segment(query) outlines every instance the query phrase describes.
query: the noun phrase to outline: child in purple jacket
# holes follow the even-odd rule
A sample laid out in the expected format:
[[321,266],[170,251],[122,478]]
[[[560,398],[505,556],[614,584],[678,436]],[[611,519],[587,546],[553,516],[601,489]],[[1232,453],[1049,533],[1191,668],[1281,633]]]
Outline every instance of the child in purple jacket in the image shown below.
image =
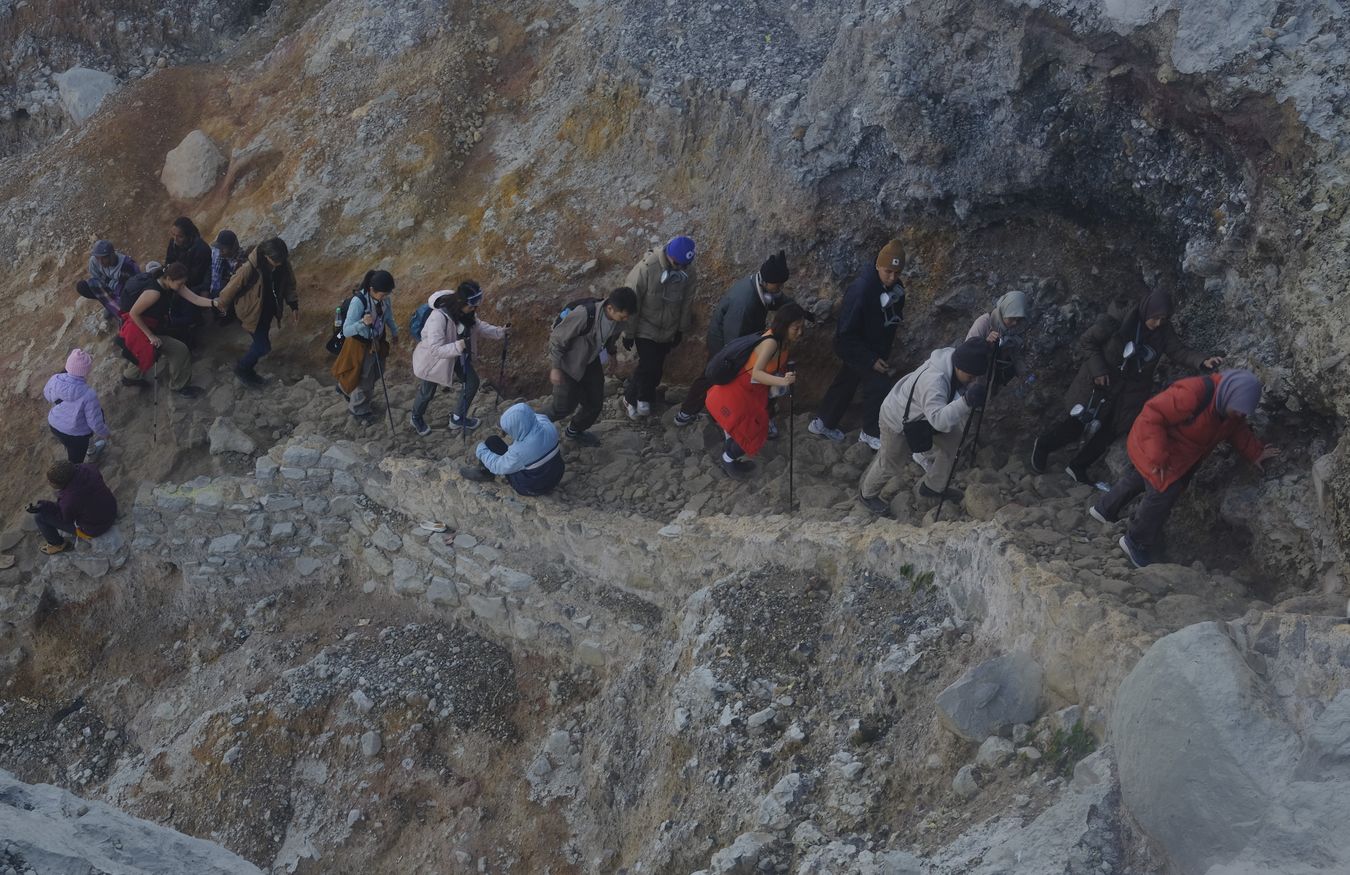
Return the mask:
[[54,405],[49,413],[48,421],[53,433],[66,448],[68,460],[73,463],[83,463],[88,455],[90,440],[96,434],[105,441],[109,433],[96,392],[85,382],[92,369],[92,357],[86,352],[78,347],[69,354],[64,372],[51,376],[44,389],[44,397]]

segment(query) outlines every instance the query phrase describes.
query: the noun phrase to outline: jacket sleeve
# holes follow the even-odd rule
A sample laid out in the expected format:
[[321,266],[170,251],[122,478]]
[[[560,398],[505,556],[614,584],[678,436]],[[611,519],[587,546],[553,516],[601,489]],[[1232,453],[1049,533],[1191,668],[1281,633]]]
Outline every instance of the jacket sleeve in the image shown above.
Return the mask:
[[222,289],[217,299],[223,309],[228,309],[242,292],[252,279],[257,270],[251,259],[245,259]]
[[744,335],[744,325],[747,308],[747,302],[743,296],[732,296],[721,316],[720,334],[723,347],[732,340]]
[[298,288],[293,269],[288,261],[285,266],[278,273],[274,273],[274,287],[278,288],[284,301],[292,311],[298,311]]
[[505,332],[504,328],[492,324],[478,318],[475,323],[475,331],[492,340],[500,340],[505,336]]
[[365,308],[363,300],[360,296],[354,294],[350,301],[343,326],[343,335],[347,337],[359,337],[370,339],[371,329],[361,321],[365,314]]
[[1105,348],[1111,336],[1119,327],[1118,321],[1108,316],[1102,316],[1094,324],[1080,339],[1080,347],[1087,355],[1085,366],[1093,380],[1107,374],[1111,370],[1105,356]]
[[965,338],[967,340],[978,338],[984,339],[990,333],[992,320],[990,314],[986,313],[978,317],[972,325]]
[[1257,438],[1247,423],[1243,422],[1236,429],[1227,441],[1245,458],[1253,464],[1257,464],[1261,454],[1265,447],[1264,442]]
[[1145,404],[1131,429],[1132,433],[1137,432],[1136,444],[1143,461],[1146,475],[1155,470],[1166,470],[1169,453],[1168,427],[1182,424],[1194,414],[1197,397],[1189,389],[1188,382],[1180,383],[1149,399]]
[[567,314],[550,333],[548,341],[548,354],[551,368],[563,369],[563,360],[569,347],[580,334],[585,324],[585,313],[583,307],[577,307]]
[[686,337],[690,334],[693,325],[694,307],[694,302],[696,298],[698,288],[697,273],[691,273],[687,284],[684,310],[679,331]]
[[645,280],[647,274],[645,270],[646,262],[645,257],[629,271],[624,283],[635,291],[637,298],[637,311],[631,315],[630,320],[623,324],[622,330],[626,333],[631,329],[635,331],[638,315],[643,311],[648,290]]
[[59,399],[55,395],[54,388],[57,375],[52,375],[44,386],[43,395],[46,401],[55,404]]
[[85,395],[83,404],[85,419],[95,435],[101,436],[109,433],[103,412],[97,394],[90,388]]
[[870,370],[877,358],[866,342],[866,333],[863,319],[865,283],[856,282],[846,292],[841,307],[836,330],[835,349],[840,358],[854,369],[864,371]]
[[457,339],[447,342],[448,330],[451,322],[450,317],[442,310],[436,308],[428,318],[423,328],[422,339],[420,346],[428,349],[436,359],[446,359],[457,358],[463,354],[465,343]]
[[1169,324],[1166,334],[1166,339],[1163,352],[1169,360],[1175,362],[1188,369],[1198,372],[1203,371],[1203,363],[1208,356],[1189,347],[1176,331],[1172,330]]
[[[919,387],[922,397],[924,416],[932,427],[937,431],[948,433],[963,425],[972,411],[964,396],[958,393],[950,403],[944,401],[944,393],[940,391],[940,377],[931,374],[925,384]],[[916,395],[916,403],[920,399]]]
[[499,455],[488,449],[485,443],[481,442],[477,445],[476,454],[480,462],[494,475],[502,476],[520,471],[534,459],[524,457],[529,449],[519,440],[509,446],[505,454]]

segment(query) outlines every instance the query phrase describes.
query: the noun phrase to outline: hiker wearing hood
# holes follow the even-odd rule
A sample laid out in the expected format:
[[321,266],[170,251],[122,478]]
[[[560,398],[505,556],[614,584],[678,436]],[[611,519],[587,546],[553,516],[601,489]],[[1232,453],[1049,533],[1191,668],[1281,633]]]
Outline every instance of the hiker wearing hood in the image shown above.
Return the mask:
[[626,326],[623,341],[625,348],[631,350],[636,346],[638,363],[631,377],[626,381],[623,400],[629,419],[649,416],[656,389],[661,382],[666,357],[679,345],[692,326],[692,303],[697,290],[697,273],[694,265],[695,241],[687,236],[675,236],[663,246],[653,247],[629,272],[625,284],[636,293],[639,308]]
[[[989,389],[984,380],[990,353],[989,344],[984,339],[970,339],[957,348],[936,349],[924,365],[902,378],[888,393],[881,406],[879,417],[881,447],[863,474],[859,486],[859,499],[864,506],[878,515],[889,516],[889,505],[879,496],[887,482],[902,470],[906,457],[912,455],[927,471],[918,489],[921,496],[932,499],[941,498],[949,480],[966,424],[973,410],[983,406]],[[948,499],[959,498],[954,491],[949,491]]]
[[1028,326],[1028,304],[1025,292],[1014,289],[999,298],[993,310],[978,317],[967,334],[966,339],[980,338],[986,340],[996,352],[997,356],[994,367],[992,388],[996,389],[1006,384],[1014,377],[1024,376],[1024,369],[1021,359],[1023,336]]
[[517,493],[524,496],[545,495],[558,485],[564,473],[564,465],[557,428],[548,416],[536,413],[524,402],[511,405],[500,417],[501,430],[513,441],[509,446],[501,437],[493,436],[478,445],[475,452],[480,465],[461,468],[462,477],[477,482],[491,481],[494,476],[504,476]]
[[111,529],[117,516],[117,501],[94,465],[61,461],[52,464],[47,471],[48,482],[57,492],[57,501],[43,500],[27,506],[25,511],[35,515],[35,524],[46,542],[41,549],[44,554],[53,555],[73,548],[73,544],[65,538],[65,534],[97,537]]
[[[758,271],[737,281],[719,301],[710,314],[706,342],[708,363],[731,341],[747,335],[763,333],[768,324],[769,314],[790,301],[783,293],[783,288],[790,275],[784,250],[765,260]],[[691,385],[673,423],[679,428],[691,424],[704,409],[707,393],[712,384],[701,372]],[[776,435],[770,419],[770,436]]]
[[86,351],[76,348],[69,354],[64,371],[51,377],[44,388],[44,398],[53,405],[48,416],[49,428],[66,449],[69,462],[82,464],[88,454],[91,439],[95,434],[106,440],[109,432],[96,392],[86,381],[92,369],[92,358]]
[[1151,553],[1172,508],[1202,463],[1219,443],[1226,441],[1261,471],[1266,460],[1279,456],[1279,451],[1256,438],[1247,421],[1259,403],[1262,387],[1257,377],[1247,370],[1225,370],[1219,374],[1181,379],[1146,402],[1129,433],[1127,447],[1132,467],[1088,512],[1102,524],[1115,524],[1124,506],[1142,493],[1144,497],[1134,512],[1126,534],[1118,542],[1136,568],[1150,564]]
[[114,322],[119,320],[121,309],[119,303],[123,287],[130,278],[141,272],[140,266],[129,256],[116,250],[112,242],[107,240],[100,240],[94,246],[88,262],[89,279],[76,282],[77,293],[82,297],[97,301],[105,310],[107,317]]
[[244,386],[260,389],[268,381],[256,372],[256,364],[271,351],[270,332],[274,321],[279,328],[283,323],[283,309],[289,308],[293,326],[299,323],[297,284],[289,258],[289,250],[282,238],[274,237],[263,241],[248,254],[212,303],[213,308],[221,315],[232,313],[250,338],[250,346],[233,368],[235,376]]
[[839,310],[834,347],[842,365],[826,391],[807,429],[811,434],[841,442],[846,437],[838,427],[860,384],[863,391],[863,424],[858,440],[874,450],[880,449],[878,411],[892,384],[889,361],[898,327],[902,320],[905,291],[899,279],[907,260],[903,245],[897,238],[884,245],[873,265],[869,265],[846,290]]
[[[1079,345],[1087,355],[1064,399],[1066,413],[1079,404],[1084,409],[1077,417],[1069,413],[1035,440],[1030,465],[1037,474],[1046,471],[1049,454],[1092,432],[1070,461],[1066,473],[1078,483],[1090,483],[1087,469],[1105,453],[1115,438],[1127,434],[1148,398],[1154,393],[1154,375],[1163,357],[1190,370],[1213,370],[1223,363],[1222,356],[1207,356],[1188,347],[1169,324],[1173,309],[1170,293],[1158,289],[1146,295],[1119,322],[1104,314],[1082,338]],[[1124,354],[1128,344],[1133,344],[1133,353],[1127,361]]]
[[432,431],[423,418],[428,406],[440,386],[450,387],[457,378],[461,385],[459,401],[449,418],[449,429],[471,431],[479,426],[481,420],[467,415],[481,383],[475,368],[479,336],[496,340],[505,339],[509,329],[496,326],[477,317],[476,312],[483,299],[483,293],[478,283],[468,279],[455,290],[442,290],[433,293],[427,300],[432,310],[422,327],[421,338],[413,352],[411,368],[420,381],[409,424],[423,437]]

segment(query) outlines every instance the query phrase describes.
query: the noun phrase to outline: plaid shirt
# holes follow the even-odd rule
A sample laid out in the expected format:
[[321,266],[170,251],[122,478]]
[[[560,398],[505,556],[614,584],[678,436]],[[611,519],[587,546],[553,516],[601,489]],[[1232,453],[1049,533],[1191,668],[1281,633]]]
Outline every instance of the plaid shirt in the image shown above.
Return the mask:
[[231,259],[224,257],[219,249],[212,247],[211,252],[210,285],[208,297],[213,299],[217,297],[244,259],[242,252],[238,257]]

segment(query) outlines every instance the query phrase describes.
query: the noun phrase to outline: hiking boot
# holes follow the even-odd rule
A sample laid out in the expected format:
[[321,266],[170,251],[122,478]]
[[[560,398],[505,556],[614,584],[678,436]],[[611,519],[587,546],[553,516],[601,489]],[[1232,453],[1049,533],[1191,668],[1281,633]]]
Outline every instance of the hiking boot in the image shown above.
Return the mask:
[[926,472],[930,470],[932,462],[925,453],[911,453],[912,460],[922,468]]
[[740,459],[728,461],[724,458],[720,460],[720,465],[724,473],[732,479],[744,481],[751,477],[754,467],[754,463],[747,460]]
[[920,495],[926,498],[934,500],[938,500],[944,498],[948,501],[958,502],[963,500],[963,494],[958,490],[952,488],[948,488],[943,492],[939,492],[931,489],[925,484],[921,482],[918,491]]
[[564,436],[570,440],[582,446],[591,447],[596,447],[600,445],[600,439],[588,431],[576,432],[569,425],[564,432]]
[[131,387],[144,389],[150,387],[150,381],[145,379],[131,378],[124,376],[121,379],[121,384],[126,387]]
[[483,483],[495,480],[495,476],[488,471],[480,465],[465,465],[460,467],[459,472],[462,478],[469,481]]
[[1076,483],[1086,485],[1091,483],[1087,474],[1086,469],[1076,467],[1071,464],[1064,469],[1067,476]]
[[879,451],[881,444],[879,436],[868,435],[865,431],[861,431],[859,437],[859,443],[864,444],[874,451]]
[[844,433],[837,429],[827,428],[819,418],[815,416],[808,425],[808,432],[819,437],[823,437],[836,442],[842,442],[845,438]]
[[376,416],[373,411],[369,411],[361,413],[355,413],[348,411],[356,422],[363,425],[370,425],[376,421]]
[[1112,526],[1116,524],[1117,520],[1107,518],[1095,505],[1091,505],[1088,512],[1089,516],[1100,523],[1105,526]]
[[74,545],[69,541],[63,540],[60,545],[44,544],[40,548],[43,553],[47,555],[55,555],[73,549]]
[[636,421],[640,415],[637,407],[629,403],[626,398],[621,400],[626,413],[629,419]]
[[452,414],[449,418],[448,425],[449,429],[460,429],[470,432],[478,428],[481,423],[481,419],[473,417],[461,417],[456,414]]
[[679,428],[685,427],[696,422],[698,418],[698,414],[688,415],[681,411],[676,413],[673,421],[675,426]]
[[188,385],[179,389],[173,390],[176,394],[189,399],[194,399],[199,397],[204,394],[205,390],[201,387],[194,385]]
[[236,365],[232,371],[240,383],[249,388],[261,388],[267,385],[267,380],[260,375],[252,368],[246,368]]
[[867,497],[860,493],[858,497],[861,504],[868,510],[877,516],[886,517],[891,517],[891,512],[890,505],[878,496]]
[[1143,568],[1151,564],[1151,559],[1148,554],[1147,550],[1135,543],[1127,534],[1123,534],[1118,543],[1135,568]]
[[410,424],[417,434],[424,437],[430,434],[432,430],[426,423],[423,418],[414,413],[410,415]]
[[1048,452],[1042,450],[1040,446],[1040,438],[1037,438],[1033,445],[1030,461],[1030,465],[1031,469],[1034,473],[1041,474],[1045,473],[1046,468],[1048,461]]
[[767,438],[769,440],[778,440],[780,436],[779,428],[774,420],[770,419],[768,423]]

